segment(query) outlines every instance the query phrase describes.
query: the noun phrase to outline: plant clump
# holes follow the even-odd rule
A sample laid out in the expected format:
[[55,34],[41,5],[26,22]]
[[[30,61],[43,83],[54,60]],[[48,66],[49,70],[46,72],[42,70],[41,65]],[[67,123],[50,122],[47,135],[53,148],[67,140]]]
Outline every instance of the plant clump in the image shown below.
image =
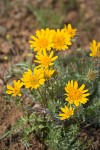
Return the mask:
[[[15,129],[13,126],[6,136],[11,134],[15,132],[20,132],[21,130],[20,136],[25,146],[26,144],[28,148],[31,146],[26,143],[29,143],[34,135],[42,140],[48,148],[55,150],[61,150],[77,149],[82,150],[87,149],[91,147],[90,141],[87,141],[87,144],[84,144],[84,141],[79,136],[82,129],[89,123],[90,125],[94,122],[98,126],[100,122],[99,112],[100,110],[100,61],[100,42],[97,43],[95,39],[90,45],[90,51],[84,51],[78,48],[76,50],[72,51],[71,48],[73,46],[73,42],[77,42],[76,32],[77,30],[73,28],[71,24],[69,24],[62,29],[58,29],[56,30],[47,28],[36,31],[36,35],[32,35],[29,41],[30,47],[33,51],[35,57],[32,65],[22,65],[20,72],[21,72],[19,76],[18,81],[14,80],[14,86],[7,84],[7,88],[6,93],[9,98],[14,100],[23,110],[23,115],[20,119],[16,124]],[[39,109],[33,109],[32,105],[25,105],[23,98],[26,94],[31,98],[31,102],[33,102],[39,105]],[[66,52],[73,51],[70,55]]]

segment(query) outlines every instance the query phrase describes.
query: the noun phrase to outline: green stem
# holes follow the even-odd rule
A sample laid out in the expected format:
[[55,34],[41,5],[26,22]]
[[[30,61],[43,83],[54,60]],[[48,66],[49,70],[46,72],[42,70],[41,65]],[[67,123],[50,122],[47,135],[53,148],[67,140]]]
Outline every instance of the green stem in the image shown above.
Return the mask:
[[74,119],[80,129],[80,124],[78,120],[76,120],[78,119],[74,117],[73,119]]
[[43,88],[45,88],[44,92],[45,100],[45,102],[47,98],[46,97],[46,84],[44,85],[45,87]]
[[57,84],[56,88],[57,86],[57,99],[58,97],[58,78],[56,82]]
[[54,88],[53,90],[53,83],[51,79],[52,87],[52,93],[51,97],[53,100],[54,91],[53,93]]
[[42,93],[39,88],[37,90],[40,95],[42,99],[42,104],[45,108],[47,105],[47,103],[45,99],[42,94]]
[[47,85],[46,92],[47,90],[46,95],[47,93],[50,98],[50,89],[47,87],[50,87],[50,83],[48,79]]

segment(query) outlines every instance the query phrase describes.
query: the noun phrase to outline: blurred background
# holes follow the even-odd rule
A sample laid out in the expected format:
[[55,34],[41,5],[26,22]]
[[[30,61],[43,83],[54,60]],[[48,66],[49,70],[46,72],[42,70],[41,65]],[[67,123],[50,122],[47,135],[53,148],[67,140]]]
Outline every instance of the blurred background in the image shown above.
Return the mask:
[[35,33],[36,29],[47,28],[45,27],[54,28],[63,28],[65,23],[66,24],[71,23],[74,28],[77,28],[77,34],[79,41],[79,45],[83,46],[86,49],[90,48],[89,47],[89,42],[93,40],[93,39],[100,40],[100,35],[99,37],[100,31],[100,0],[0,0],[0,61],[3,61],[3,58],[7,60],[10,56],[10,61],[13,59],[11,55],[16,55],[16,53],[23,54],[22,57],[24,57],[25,53],[29,50],[29,46],[28,41],[29,40],[31,35]]

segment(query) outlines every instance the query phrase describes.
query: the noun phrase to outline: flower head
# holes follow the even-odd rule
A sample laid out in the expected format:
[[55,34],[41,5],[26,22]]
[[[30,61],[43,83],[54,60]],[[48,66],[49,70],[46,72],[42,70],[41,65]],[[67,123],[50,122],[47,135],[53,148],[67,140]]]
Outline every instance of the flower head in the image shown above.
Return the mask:
[[57,29],[57,31],[53,32],[53,44],[54,44],[53,48],[57,50],[64,50],[68,49],[68,45],[71,45],[72,44],[70,40],[71,40],[70,37],[70,35],[65,33],[64,29],[60,30],[61,29]]
[[91,51],[90,56],[95,57],[100,57],[100,42],[97,43],[96,40],[93,40],[91,44],[90,45],[90,49]]
[[50,69],[46,68],[45,70],[44,68],[44,76],[47,80],[51,78],[51,77],[55,71],[55,70]]
[[29,68],[28,71],[24,73],[22,79],[21,79],[23,83],[24,86],[25,84],[25,88],[29,88],[34,89],[32,88],[36,89],[41,85],[43,85],[45,81],[44,76],[44,75],[41,71],[41,69],[38,69],[34,68],[34,74]]
[[50,51],[53,46],[52,39],[52,31],[47,28],[45,31],[44,29],[38,30],[36,32],[36,38],[35,36],[31,36],[32,40],[29,41],[31,49],[32,48],[34,48],[34,51],[36,51],[40,52],[44,50]]
[[87,74],[87,80],[93,81],[96,80],[97,77],[98,79],[99,73],[97,70],[93,70],[91,68]]
[[74,113],[74,108],[71,107],[71,105],[69,109],[66,105],[64,108],[61,108],[62,113],[61,113],[58,115],[62,118],[59,119],[64,120],[70,118]]
[[79,106],[80,103],[85,104],[88,100],[88,98],[85,98],[91,94],[88,93],[88,89],[84,90],[85,86],[84,83],[79,89],[78,86],[78,82],[76,81],[70,80],[72,81],[68,81],[68,85],[67,83],[65,88],[66,94],[64,95],[67,95],[66,101],[67,101],[71,104],[76,104],[74,105]]
[[53,57],[54,52],[52,51],[51,51],[49,56],[45,50],[44,49],[43,53],[38,53],[35,57],[38,59],[33,61],[36,62],[40,64],[38,67],[39,69],[39,67],[43,67],[48,68],[48,67],[53,65],[53,63],[58,57],[59,56],[55,56]]
[[15,79],[14,81],[14,86],[13,87],[9,85],[7,85],[7,89],[9,89],[5,92],[8,94],[11,94],[13,96],[18,96],[16,95],[21,96],[20,90],[23,85],[21,81],[20,83],[20,80],[16,81]]
[[54,73],[56,71],[50,68],[43,68],[42,66],[41,71],[41,73],[45,75],[44,76],[45,80],[49,80]]
[[64,31],[68,34],[69,34],[72,39],[75,35],[77,30],[78,29],[73,29],[71,25],[72,24],[68,24],[67,28],[65,25]]

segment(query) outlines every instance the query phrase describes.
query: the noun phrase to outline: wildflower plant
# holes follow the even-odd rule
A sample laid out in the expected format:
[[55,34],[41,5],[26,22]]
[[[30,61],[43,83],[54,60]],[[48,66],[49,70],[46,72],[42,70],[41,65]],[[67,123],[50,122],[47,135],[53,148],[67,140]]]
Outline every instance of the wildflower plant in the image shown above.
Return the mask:
[[23,84],[20,80],[16,81],[14,79],[14,86],[13,87],[9,85],[7,85],[7,89],[9,89],[5,92],[8,94],[11,94],[13,96],[18,96],[16,95],[21,96],[20,90],[23,85]]
[[[22,123],[25,123],[25,128],[23,128],[23,132],[24,138],[28,140],[29,135],[35,132],[38,137],[42,138],[48,146],[54,150],[60,149],[64,150],[70,148],[74,149],[74,143],[77,149],[79,145],[83,145],[81,139],[79,139],[79,143],[75,142],[72,136],[76,138],[79,136],[80,125],[84,124],[83,115],[87,122],[88,118],[85,114],[85,109],[88,110],[94,102],[94,99],[100,99],[98,92],[100,84],[99,77],[100,79],[100,60],[92,57],[99,57],[100,43],[97,44],[95,40],[91,43],[90,48],[89,54],[81,49],[77,49],[73,51],[69,48],[73,45],[73,38],[76,42],[76,29],[72,28],[71,24],[69,24],[62,29],[58,29],[56,30],[47,28],[45,29],[37,30],[35,36],[32,34],[30,42],[30,47],[34,50],[35,57],[33,61],[33,65],[31,68],[27,67],[18,81],[14,81],[14,86],[7,85],[7,89],[6,94],[14,96],[20,96],[19,101],[21,101],[21,106],[23,111],[24,111],[22,119]],[[23,97],[26,93],[36,104],[40,104],[38,110],[32,109],[32,105],[26,106],[27,110],[23,104]],[[54,139],[52,130],[57,133],[55,139]],[[99,103],[96,107],[100,106],[100,102],[95,101],[95,103]],[[66,144],[67,141],[63,139],[66,139],[69,141],[70,145]],[[70,140],[65,136],[70,135]],[[70,134],[70,127],[73,132]],[[61,140],[63,144],[59,145]],[[52,141],[51,147],[50,145],[50,141]],[[92,76],[90,70],[92,70]],[[68,53],[70,50],[71,54]],[[26,126],[27,128],[27,134],[26,131]],[[20,128],[22,129],[22,125]]]
[[91,51],[90,56],[95,57],[100,57],[100,42],[97,43],[96,40],[93,40],[90,45],[90,49]]
[[55,56],[53,57],[54,52],[52,50],[49,55],[48,55],[46,51],[41,52],[43,53],[38,53],[35,57],[38,59],[33,61],[35,62],[41,64],[37,66],[38,68],[42,67],[47,68],[50,66],[53,66],[53,62],[59,57],[57,56]]
[[90,95],[91,94],[89,94],[87,89],[85,90],[84,91],[85,85],[84,84],[79,88],[78,89],[78,85],[77,81],[76,81],[70,80],[72,81],[68,81],[68,85],[67,83],[65,89],[67,97],[66,100],[67,101],[71,104],[75,103],[74,104],[75,106],[79,106],[80,103],[84,104],[90,99],[86,98],[86,97]]
[[22,82],[26,89],[27,88],[36,89],[41,85],[43,85],[45,81],[44,76],[44,75],[41,71],[41,69],[34,68],[34,73],[32,73],[32,69],[31,71],[29,68],[27,72],[24,72],[23,77],[21,79]]
[[31,49],[32,48],[34,48],[34,51],[42,52],[44,50],[50,51],[53,46],[52,37],[52,32],[51,29],[50,31],[48,27],[46,30],[43,29],[39,31],[38,29],[36,32],[36,36],[31,36],[32,40],[29,41]]

